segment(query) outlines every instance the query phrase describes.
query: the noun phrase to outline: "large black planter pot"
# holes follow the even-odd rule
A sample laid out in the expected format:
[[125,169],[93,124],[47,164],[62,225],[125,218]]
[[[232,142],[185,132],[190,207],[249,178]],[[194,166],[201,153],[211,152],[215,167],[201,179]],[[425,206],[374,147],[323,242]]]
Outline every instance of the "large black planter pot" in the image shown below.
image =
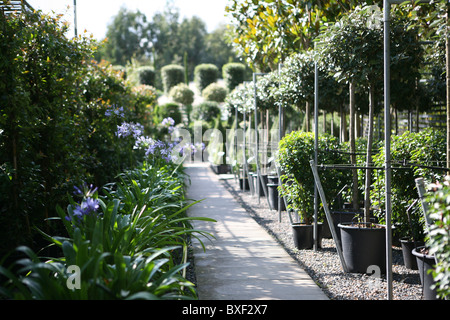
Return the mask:
[[[407,239],[400,239],[400,241],[402,249],[404,264],[408,269],[413,270],[418,270],[417,262],[416,258],[413,254],[412,251],[415,247],[416,246],[414,242],[414,241]],[[425,244],[422,242],[418,242],[416,247],[422,246]]]
[[431,286],[435,283],[432,275],[428,271],[436,264],[434,256],[427,255],[420,252],[420,248],[421,249],[425,248],[423,247],[413,248],[412,253],[416,258],[417,264],[421,281],[423,288],[423,295],[425,300],[438,300],[436,290],[431,290]]
[[[261,181],[258,177],[257,173],[253,173],[253,180],[252,178],[254,189],[255,195],[258,195],[258,186],[259,188],[259,195],[262,197],[266,196],[265,195],[264,191],[263,186],[261,183]],[[267,175],[261,175],[263,181],[266,186],[268,178]]]
[[347,212],[344,211],[340,212],[332,212],[331,215],[333,222],[334,227],[337,235],[339,245],[342,247],[341,242],[341,233],[339,229],[338,225],[342,223],[344,224],[353,222],[353,220],[357,214],[358,213],[352,212]]
[[314,241],[313,240],[313,225],[308,225],[297,223],[291,224],[292,228],[294,244],[297,249],[309,249],[313,248]]
[[[314,225],[308,225],[300,223],[291,224],[293,235],[294,244],[297,249],[312,249],[314,245]],[[322,224],[318,223],[318,239],[319,247],[321,247],[322,233]]]
[[270,184],[278,184],[279,182],[278,176],[270,175],[266,178],[269,179],[266,181]]
[[225,174],[231,171],[231,166],[227,164],[218,164],[220,165],[215,164],[211,164],[211,166],[213,170],[216,174]]
[[247,178],[239,178],[239,180],[240,190],[244,190],[244,185],[245,187],[245,191],[250,191],[250,187],[249,182]]
[[367,273],[368,267],[373,265],[379,267],[382,274],[386,272],[386,231],[383,226],[377,225],[378,227],[369,228],[362,223],[358,224],[346,223],[342,223],[338,225],[340,229],[343,255],[349,271],[351,273]]
[[281,211],[285,211],[286,210],[285,206],[284,199],[281,198],[279,204],[278,198],[278,184],[273,183],[269,183],[267,184],[268,194],[268,199],[271,206],[274,210],[278,210],[279,209],[279,205],[281,206]]

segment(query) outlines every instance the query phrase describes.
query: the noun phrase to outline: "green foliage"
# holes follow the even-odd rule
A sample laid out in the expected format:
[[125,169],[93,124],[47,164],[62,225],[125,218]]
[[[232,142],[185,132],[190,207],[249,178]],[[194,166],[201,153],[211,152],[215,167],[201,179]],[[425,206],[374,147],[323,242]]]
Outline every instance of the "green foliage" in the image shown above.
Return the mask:
[[200,92],[201,92],[209,85],[217,81],[217,80],[219,76],[219,72],[218,67],[212,64],[201,64],[197,66],[196,66],[194,70],[194,81],[196,85]]
[[[391,201],[392,203],[392,222],[397,225],[394,234],[400,237],[409,237],[413,236],[417,239],[423,239],[423,220],[419,216],[414,215],[412,236],[410,230],[406,210],[418,196],[417,190],[415,184],[415,179],[421,177],[430,182],[435,181],[442,175],[442,170],[435,170],[429,167],[438,167],[445,163],[446,156],[445,145],[445,133],[440,132],[430,129],[415,133],[406,132],[400,136],[393,136],[391,139],[391,160],[394,167],[406,167],[399,169],[392,169],[391,187],[392,191]],[[375,177],[371,194],[372,201],[375,206],[385,207],[384,199],[385,191],[385,178],[384,174],[380,174]],[[384,146],[381,146],[378,153],[373,157],[374,165],[379,167],[383,167],[385,162],[385,157]],[[384,216],[379,216],[380,221],[384,221]]]
[[183,66],[171,64],[173,65],[168,65],[164,66],[161,70],[161,74],[164,91],[167,95],[168,94],[171,88],[181,83],[184,83],[184,70]]
[[173,119],[176,125],[177,124],[182,122],[182,116],[179,105],[176,103],[167,103],[165,104],[156,106],[155,108],[154,117],[154,122],[159,124],[164,119],[169,117]]
[[[233,0],[226,8],[230,21],[230,29],[229,42],[241,58],[246,61],[255,70],[263,72],[276,70],[277,65],[293,54],[311,49],[313,40],[319,33],[322,26],[330,22],[336,21],[340,16],[349,12],[357,5],[361,5],[361,1],[350,0],[344,1],[324,1],[320,0],[308,1],[297,0],[283,1],[255,0]],[[383,3],[381,0],[366,0],[363,4]]]
[[430,253],[436,257],[437,263],[433,272],[433,277],[436,284],[437,295],[444,300],[450,296],[450,207],[449,209],[450,197],[449,176],[445,176],[443,180],[435,184],[429,185],[426,200],[429,204],[428,213],[433,223],[429,227],[427,244],[430,249]]
[[204,102],[194,106],[191,115],[191,119],[196,120],[202,120],[211,123],[221,114],[221,111],[218,105],[218,103],[211,101],[206,101]]
[[[75,202],[71,197],[67,210],[58,209],[59,219],[65,226],[67,233],[66,237],[43,235],[52,243],[61,249],[62,255],[51,259],[39,257],[31,250],[25,247],[18,248],[26,257],[16,262],[20,268],[17,273],[4,267],[0,267],[0,273],[9,280],[0,289],[0,294],[4,297],[16,299],[96,299],[189,299],[197,297],[192,283],[185,279],[185,270],[187,266],[187,248],[189,237],[209,237],[207,233],[192,229],[191,221],[195,220],[214,221],[206,218],[190,218],[185,215],[185,210],[195,203],[187,205],[183,188],[185,177],[183,173],[172,165],[165,167],[153,167],[144,165],[143,168],[129,171],[122,174],[119,181],[109,185],[103,192],[106,196],[99,197],[95,190],[85,188],[81,194],[82,202]],[[72,289],[68,286],[70,274],[66,269],[70,266],[77,266],[81,270],[79,288]],[[80,215],[80,208],[89,203],[91,210]]]
[[183,105],[191,105],[194,101],[194,93],[189,87],[189,86],[184,83],[181,83],[171,88],[169,92],[169,97],[174,101]]
[[[378,88],[382,87],[384,59],[382,16],[382,10],[377,6],[372,5],[368,6],[359,6],[335,23],[328,25],[316,39],[317,43],[318,57],[324,70],[330,71],[338,81],[346,83],[351,82],[364,88],[371,87]],[[398,110],[415,109],[416,104],[414,99],[408,98],[426,94],[415,85],[420,76],[418,71],[423,59],[423,50],[419,40],[419,30],[406,16],[404,12],[396,7],[392,14],[390,41],[394,44],[391,48],[392,103]]]
[[249,82],[245,82],[238,85],[232,92],[228,94],[225,100],[226,103],[229,108],[237,108],[240,113],[249,112],[255,108],[254,103],[254,84]]
[[228,164],[229,162],[227,158],[227,152],[225,143],[226,139],[226,131],[223,125],[220,114],[214,119],[214,129],[209,136],[206,133],[206,138],[205,140],[209,141],[206,148],[209,155],[208,160],[212,163],[217,165],[222,164]]
[[227,89],[223,86],[217,83],[212,83],[206,87],[202,92],[202,94],[203,98],[207,101],[212,101],[220,103],[224,101],[228,93]]
[[133,73],[131,77],[133,78],[137,85],[145,85],[152,86],[154,87],[156,83],[156,76],[155,71],[152,67],[148,66],[141,66],[143,67],[139,67],[135,70],[133,70]]
[[277,98],[279,98],[276,91],[280,89],[281,83],[280,78],[277,72],[271,72],[261,77],[257,78],[257,92],[256,90],[257,98],[257,106],[258,110],[278,110],[278,102]]
[[112,63],[112,64],[125,65],[134,57],[141,58],[150,49],[149,42],[143,42],[142,39],[147,36],[147,19],[145,15],[139,11],[132,12],[127,10],[125,7],[122,7],[114,18],[111,24],[108,26],[106,34],[107,40],[104,47],[101,51],[102,57]]
[[225,83],[225,85],[229,91],[230,92],[234,90],[238,85],[244,82],[245,78],[245,65],[241,63],[228,63],[223,66],[222,71],[222,76]]
[[127,141],[117,141],[114,133],[122,121],[142,122],[148,115],[150,101],[141,99],[140,93],[133,94],[119,73],[106,63],[98,64],[91,60],[98,44],[90,38],[80,37],[69,40],[66,36],[68,26],[56,18],[37,12],[24,12],[20,14],[0,15],[0,50],[1,54],[0,103],[0,168],[0,189],[4,192],[0,202],[0,213],[1,233],[3,242],[2,253],[22,244],[31,244],[35,235],[31,227],[47,225],[44,219],[55,215],[55,206],[65,200],[66,194],[83,179],[101,186],[124,169],[136,166],[137,157],[129,152],[132,145]]
[[[310,161],[314,159],[314,134],[297,131],[294,131],[284,137],[279,144],[279,150],[276,161],[284,174],[283,178],[283,185],[280,189],[280,194],[288,197],[290,203],[289,207],[297,211],[305,223],[311,223],[313,218],[314,210],[314,179],[310,164]],[[328,169],[319,173],[322,185],[327,199],[333,199],[336,195],[340,188],[348,182],[348,173],[338,170]],[[344,162],[341,155],[336,152],[339,146],[337,138],[327,135],[319,136],[319,141],[318,164],[335,164]]]

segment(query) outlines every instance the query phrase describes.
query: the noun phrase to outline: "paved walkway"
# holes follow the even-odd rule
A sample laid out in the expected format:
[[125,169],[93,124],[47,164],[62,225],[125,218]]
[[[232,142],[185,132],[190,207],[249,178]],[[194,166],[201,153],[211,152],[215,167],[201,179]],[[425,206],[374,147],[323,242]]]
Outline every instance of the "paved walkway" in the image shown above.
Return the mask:
[[188,191],[189,198],[195,200],[206,199],[191,207],[188,215],[214,218],[217,222],[194,221],[194,226],[201,230],[208,231],[217,238],[211,241],[203,239],[206,246],[206,252],[204,252],[198,240],[194,240],[194,254],[199,300],[255,300],[259,299],[274,300],[326,300],[326,296],[310,277],[260,225],[238,204],[230,193],[220,184],[218,175],[214,174],[206,163],[189,163],[184,166],[191,179],[191,185]]

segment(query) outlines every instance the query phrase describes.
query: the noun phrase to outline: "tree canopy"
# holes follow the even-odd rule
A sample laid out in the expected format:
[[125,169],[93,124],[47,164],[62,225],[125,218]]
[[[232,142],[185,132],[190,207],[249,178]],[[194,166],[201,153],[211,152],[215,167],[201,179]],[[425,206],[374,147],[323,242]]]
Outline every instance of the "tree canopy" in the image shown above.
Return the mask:
[[196,16],[181,20],[178,8],[169,5],[163,12],[158,12],[149,18],[139,11],[130,11],[122,7],[109,25],[107,31],[107,40],[97,56],[98,59],[105,59],[115,65],[127,65],[132,59],[150,66],[157,70],[168,64],[183,64],[186,55],[188,76],[192,81],[195,66],[202,63],[213,63],[221,70],[222,66],[231,61],[239,61],[230,46],[225,41],[225,26],[220,26],[209,34],[206,28],[205,22]]

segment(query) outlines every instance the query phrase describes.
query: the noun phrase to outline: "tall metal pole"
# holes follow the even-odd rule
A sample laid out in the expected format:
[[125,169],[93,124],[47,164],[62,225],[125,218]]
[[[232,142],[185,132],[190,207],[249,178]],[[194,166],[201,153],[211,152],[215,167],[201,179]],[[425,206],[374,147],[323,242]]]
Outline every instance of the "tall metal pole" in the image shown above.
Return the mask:
[[[279,119],[278,144],[279,143],[283,137],[284,131],[284,111],[282,106],[280,102],[278,111]],[[279,222],[281,223],[282,218],[281,213],[281,208],[282,207],[281,202],[285,200],[280,196],[280,192],[278,192],[278,210]],[[282,185],[281,177],[281,173],[279,167],[277,166],[278,183],[278,187]],[[282,64],[279,64],[278,69],[278,75],[282,74],[281,73],[281,70],[283,66]],[[280,85],[280,83],[277,84]]]
[[390,143],[391,141],[390,110],[390,59],[391,61],[390,52],[390,14],[391,4],[390,0],[384,0],[384,111],[385,133],[385,199],[386,221],[386,265],[387,287],[387,296],[388,300],[392,300],[393,296],[392,291],[392,250],[391,241],[392,237],[391,220],[391,157],[390,153],[391,147]]
[[77,31],[77,12],[76,7],[77,9],[76,0],[74,0],[74,24],[75,36],[76,38],[78,34]]
[[259,161],[258,156],[259,156],[258,139],[258,127],[257,106],[257,87],[256,78],[257,74],[253,72],[254,97],[254,110],[255,132],[255,152],[256,174],[256,181],[255,185],[256,189],[255,191],[257,194],[258,199],[258,203],[260,203],[260,190],[259,186],[260,180]]
[[242,148],[243,154],[243,181],[242,179],[243,186],[243,190],[245,193],[246,189],[246,183],[245,185],[246,179],[249,179],[247,169],[246,149],[246,112],[244,109],[243,114],[243,144]]
[[[314,80],[314,132],[315,136],[314,147],[314,165],[317,166],[318,164],[318,119],[319,97],[319,74],[317,63],[315,60],[314,64],[315,70],[314,75],[315,73]],[[314,184],[314,228],[313,232],[314,240],[314,250],[317,251],[319,247],[318,238],[318,209],[319,205],[318,200],[318,191],[317,186],[318,185]]]

